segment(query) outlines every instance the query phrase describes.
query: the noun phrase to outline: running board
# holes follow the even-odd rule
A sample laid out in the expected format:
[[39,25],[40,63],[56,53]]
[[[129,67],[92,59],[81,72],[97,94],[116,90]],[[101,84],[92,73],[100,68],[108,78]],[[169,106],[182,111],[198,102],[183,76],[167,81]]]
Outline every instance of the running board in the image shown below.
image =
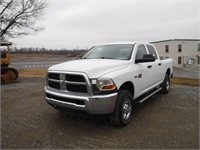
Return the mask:
[[162,89],[163,88],[160,88],[152,92],[146,96],[142,96],[141,100],[138,100],[138,103],[142,103],[143,102],[156,93]]

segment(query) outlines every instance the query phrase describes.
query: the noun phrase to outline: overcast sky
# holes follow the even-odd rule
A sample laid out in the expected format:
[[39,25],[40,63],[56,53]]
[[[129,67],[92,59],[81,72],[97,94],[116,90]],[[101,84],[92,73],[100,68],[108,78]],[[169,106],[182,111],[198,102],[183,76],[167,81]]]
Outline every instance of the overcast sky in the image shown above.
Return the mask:
[[49,0],[49,4],[43,20],[38,23],[45,27],[45,30],[34,35],[30,35],[24,38],[12,39],[14,46],[21,47],[38,47],[55,48],[59,49],[64,48],[70,49],[81,48],[85,49],[97,44],[110,42],[139,41],[143,41],[147,42],[161,40],[181,38],[186,39],[199,39],[200,37],[199,27],[200,27],[199,21],[200,15],[198,14],[200,10],[200,4],[199,0],[158,0],[81,0]]

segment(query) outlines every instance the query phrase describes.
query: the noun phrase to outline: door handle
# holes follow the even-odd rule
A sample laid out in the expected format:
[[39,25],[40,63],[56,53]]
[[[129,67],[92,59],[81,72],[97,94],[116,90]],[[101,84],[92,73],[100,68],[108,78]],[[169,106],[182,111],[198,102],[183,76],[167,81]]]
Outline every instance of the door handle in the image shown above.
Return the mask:
[[157,64],[160,66],[163,64],[161,63]]
[[139,75],[138,73],[138,78],[141,78],[142,76],[141,72]]
[[153,67],[151,66],[153,65],[150,65],[146,67],[150,68]]

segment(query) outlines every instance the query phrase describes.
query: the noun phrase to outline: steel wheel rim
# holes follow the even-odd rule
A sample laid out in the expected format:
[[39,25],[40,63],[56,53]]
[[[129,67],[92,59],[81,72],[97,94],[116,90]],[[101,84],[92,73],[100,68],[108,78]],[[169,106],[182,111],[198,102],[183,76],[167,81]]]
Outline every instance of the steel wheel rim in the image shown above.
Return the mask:
[[124,101],[122,108],[122,116],[124,120],[128,120],[130,118],[132,111],[132,106],[131,102],[129,98],[126,98]]
[[166,84],[166,89],[169,90],[170,86],[169,79],[167,79]]

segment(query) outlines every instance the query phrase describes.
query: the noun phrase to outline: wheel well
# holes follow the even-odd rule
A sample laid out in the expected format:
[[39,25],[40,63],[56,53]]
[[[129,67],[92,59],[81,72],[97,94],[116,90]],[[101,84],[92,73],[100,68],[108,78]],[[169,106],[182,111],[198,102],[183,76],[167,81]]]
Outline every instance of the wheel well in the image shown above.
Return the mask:
[[130,93],[131,91],[131,93],[134,97],[134,86],[132,82],[128,81],[124,83],[120,86],[119,90],[128,90]]
[[168,68],[166,74],[168,74],[170,77],[170,68]]

